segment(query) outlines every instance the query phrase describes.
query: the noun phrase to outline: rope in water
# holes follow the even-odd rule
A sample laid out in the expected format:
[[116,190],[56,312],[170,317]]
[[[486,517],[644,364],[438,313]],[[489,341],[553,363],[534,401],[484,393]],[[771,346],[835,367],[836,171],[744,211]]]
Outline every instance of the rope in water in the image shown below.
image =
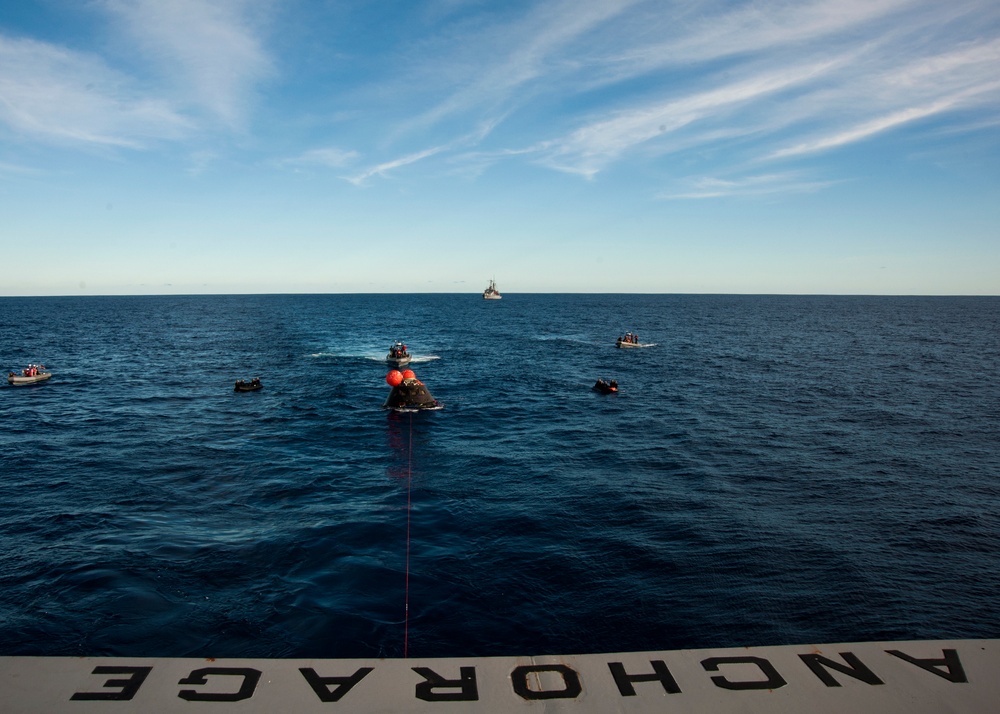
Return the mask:
[[407,520],[406,543],[405,586],[404,642],[404,658],[408,658],[408,627],[409,605],[409,577],[411,504],[412,468],[412,422],[413,416],[411,411],[409,418],[408,451],[407,478]]

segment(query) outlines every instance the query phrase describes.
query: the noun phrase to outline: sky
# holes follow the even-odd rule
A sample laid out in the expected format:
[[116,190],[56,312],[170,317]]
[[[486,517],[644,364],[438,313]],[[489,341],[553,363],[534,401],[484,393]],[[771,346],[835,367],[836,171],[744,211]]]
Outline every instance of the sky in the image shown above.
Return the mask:
[[157,0],[17,0],[0,9],[0,295],[480,292],[493,277],[502,293],[561,292],[1000,295],[1000,3],[995,0]]

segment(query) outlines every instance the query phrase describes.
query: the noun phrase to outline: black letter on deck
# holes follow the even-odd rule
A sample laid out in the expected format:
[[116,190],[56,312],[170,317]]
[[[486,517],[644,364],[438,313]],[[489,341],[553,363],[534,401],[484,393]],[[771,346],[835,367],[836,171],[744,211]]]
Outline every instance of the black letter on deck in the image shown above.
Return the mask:
[[637,695],[631,682],[659,681],[667,693],[671,694],[680,693],[680,689],[664,662],[660,660],[650,661],[654,671],[652,674],[637,674],[633,675],[627,674],[622,663],[613,661],[608,664],[617,686],[622,696],[633,696]]
[[880,685],[885,684],[851,652],[844,652],[839,655],[846,661],[847,665],[839,663],[817,654],[800,654],[799,656],[814,674],[828,687],[837,687],[842,686],[824,667],[832,669],[872,685]]
[[104,687],[118,687],[122,691],[110,692],[91,692],[75,693],[71,696],[71,700],[112,700],[119,701],[132,699],[153,667],[124,667],[98,666],[93,670],[92,674],[126,674],[130,675],[128,679],[110,679],[105,682]]
[[[512,671],[511,676],[514,691],[523,698],[529,700],[535,700],[561,698],[575,698],[580,695],[582,688],[577,672],[565,665],[558,664],[550,665],[518,666]],[[565,685],[564,689],[556,690],[535,691],[529,688],[527,678],[530,673],[557,672],[561,675]]]
[[718,687],[733,690],[776,689],[787,684],[774,667],[768,660],[750,656],[743,657],[719,657],[703,660],[701,664],[706,671],[719,671],[719,666],[723,664],[756,664],[768,679],[760,681],[738,682],[731,682],[723,676],[712,676],[712,680]]
[[[942,649],[943,659],[927,659],[915,658],[897,650],[886,650],[887,653],[909,662],[946,679],[954,683],[967,683],[968,681],[956,650],[952,649]],[[943,667],[948,671],[942,671],[939,667]]]
[[[355,674],[348,677],[321,677],[311,668],[300,668],[299,670],[322,702],[337,702],[345,695],[358,683],[374,669],[366,667],[357,670]],[[330,685],[337,685],[337,689],[330,691]]]
[[252,697],[261,676],[261,672],[251,668],[234,668],[212,667],[192,671],[188,677],[180,680],[178,684],[203,685],[207,683],[207,675],[243,676],[243,682],[239,690],[235,693],[202,693],[195,690],[182,690],[178,693],[179,697],[188,701],[238,701]]
[[[422,667],[413,667],[413,671],[425,678],[426,681],[416,684],[416,698],[426,701],[479,701],[475,667],[460,667],[460,680],[447,680],[428,668]],[[452,693],[434,693],[436,688],[446,688],[459,689],[460,691]]]

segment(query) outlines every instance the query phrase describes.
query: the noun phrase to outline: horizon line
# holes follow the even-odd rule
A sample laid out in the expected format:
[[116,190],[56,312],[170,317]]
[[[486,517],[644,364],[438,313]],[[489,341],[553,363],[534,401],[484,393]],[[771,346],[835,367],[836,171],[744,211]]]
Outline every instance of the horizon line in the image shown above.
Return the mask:
[[[508,295],[530,296],[547,295],[625,295],[648,296],[719,296],[742,297],[910,297],[933,298],[972,297],[991,298],[1000,297],[1000,293],[833,293],[825,292],[809,293],[787,292],[652,292],[568,291],[538,292],[526,291],[522,292],[504,292],[504,298]],[[445,295],[466,296],[482,295],[480,291],[464,292],[446,292],[436,291],[414,292],[283,292],[241,292],[225,293],[221,292],[189,293],[101,293],[87,294],[65,293],[38,295],[27,294],[9,295],[0,295],[0,299],[80,298],[133,297],[236,297],[279,296],[329,296],[333,295],[382,296],[396,295],[401,296],[416,296],[420,295],[439,296]]]

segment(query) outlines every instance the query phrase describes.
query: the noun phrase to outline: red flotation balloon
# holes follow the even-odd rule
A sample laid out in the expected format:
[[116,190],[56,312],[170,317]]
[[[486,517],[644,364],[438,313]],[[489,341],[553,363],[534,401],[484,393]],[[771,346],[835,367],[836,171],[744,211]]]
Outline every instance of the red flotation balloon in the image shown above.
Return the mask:
[[386,381],[390,386],[395,387],[399,385],[403,381],[404,377],[400,371],[396,370],[390,370],[386,376]]
[[402,372],[402,378],[405,379],[413,379],[415,378],[415,374],[412,370],[408,369]]

